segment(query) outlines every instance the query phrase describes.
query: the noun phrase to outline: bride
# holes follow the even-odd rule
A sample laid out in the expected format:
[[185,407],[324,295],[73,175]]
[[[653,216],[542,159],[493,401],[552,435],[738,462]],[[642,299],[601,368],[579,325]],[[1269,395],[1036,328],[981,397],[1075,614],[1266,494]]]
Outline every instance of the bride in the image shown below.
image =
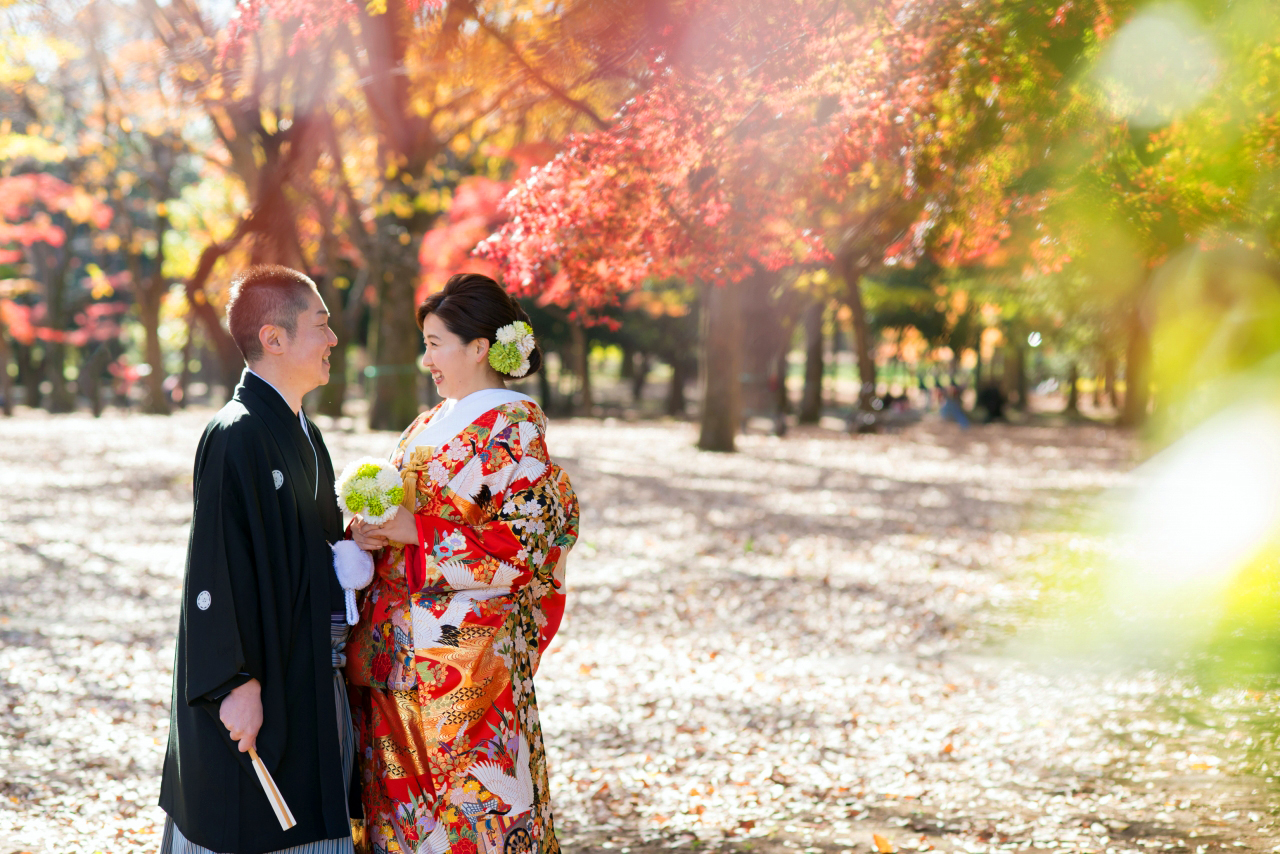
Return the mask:
[[532,678],[564,611],[563,574],[566,554],[577,539],[578,505],[567,475],[549,459],[544,439],[547,418],[531,398],[505,388],[505,380],[535,373],[543,361],[525,312],[494,280],[480,274],[458,274],[417,308],[426,350],[423,361],[445,400],[408,425],[391,456],[404,479],[407,511],[376,527],[357,517],[351,528],[356,543],[375,554],[375,578],[363,595],[360,618],[346,652],[367,838],[373,851],[472,854],[556,854],[545,757]]

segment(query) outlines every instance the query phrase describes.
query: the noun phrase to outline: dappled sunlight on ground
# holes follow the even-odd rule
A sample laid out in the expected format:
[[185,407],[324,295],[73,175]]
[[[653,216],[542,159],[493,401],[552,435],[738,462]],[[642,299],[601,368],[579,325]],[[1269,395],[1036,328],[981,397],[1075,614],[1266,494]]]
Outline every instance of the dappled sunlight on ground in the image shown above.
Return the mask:
[[[1232,695],[1204,698],[1165,676],[1056,668],[1016,653],[1032,559],[1067,535],[1061,524],[1092,494],[1126,484],[1134,450],[1125,435],[1095,427],[992,426],[964,431],[930,421],[899,434],[852,437],[812,427],[783,439],[748,434],[734,456],[697,452],[690,425],[574,420],[552,423],[548,447],[572,475],[583,506],[582,540],[569,560],[569,613],[537,679],[560,832],[567,852],[709,846],[737,850],[869,851],[876,833],[902,850],[1267,850],[1277,843],[1263,781],[1240,774],[1254,698]],[[0,423],[0,480],[9,499],[0,510],[0,756],[0,852],[153,850],[162,813],[154,806],[166,731],[172,650],[190,505],[191,459],[208,411],[164,417],[49,417],[30,412]],[[327,430],[335,463],[390,450],[393,435]]]

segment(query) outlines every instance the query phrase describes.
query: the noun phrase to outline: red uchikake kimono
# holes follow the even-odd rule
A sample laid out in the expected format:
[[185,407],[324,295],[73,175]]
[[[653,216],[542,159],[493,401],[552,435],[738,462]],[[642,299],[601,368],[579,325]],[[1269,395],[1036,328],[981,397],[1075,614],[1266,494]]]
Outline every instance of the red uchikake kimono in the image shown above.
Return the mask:
[[564,612],[561,560],[577,539],[578,505],[566,473],[549,460],[544,440],[546,417],[533,401],[519,400],[490,409],[439,448],[417,447],[405,461],[405,447],[437,410],[422,414],[402,435],[393,458],[414,501],[419,543],[375,552],[375,578],[364,594],[358,623],[347,648],[347,668],[369,850],[384,854],[558,854],[548,794],[546,762],[532,678]]

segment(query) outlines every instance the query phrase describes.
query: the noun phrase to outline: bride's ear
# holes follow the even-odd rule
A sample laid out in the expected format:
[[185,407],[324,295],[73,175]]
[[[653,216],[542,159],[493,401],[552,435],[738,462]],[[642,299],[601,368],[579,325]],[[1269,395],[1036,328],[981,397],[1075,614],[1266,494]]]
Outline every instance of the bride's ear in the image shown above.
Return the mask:
[[487,360],[491,344],[487,338],[477,338],[472,342],[477,364],[487,362]]

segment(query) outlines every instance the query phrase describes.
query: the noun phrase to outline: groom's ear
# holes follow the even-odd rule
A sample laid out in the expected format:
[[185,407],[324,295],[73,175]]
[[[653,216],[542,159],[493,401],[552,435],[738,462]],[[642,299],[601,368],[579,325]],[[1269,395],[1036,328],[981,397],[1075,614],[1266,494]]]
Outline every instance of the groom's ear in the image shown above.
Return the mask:
[[259,330],[258,337],[263,349],[264,354],[281,355],[284,350],[284,330],[280,327],[270,324],[264,324]]

